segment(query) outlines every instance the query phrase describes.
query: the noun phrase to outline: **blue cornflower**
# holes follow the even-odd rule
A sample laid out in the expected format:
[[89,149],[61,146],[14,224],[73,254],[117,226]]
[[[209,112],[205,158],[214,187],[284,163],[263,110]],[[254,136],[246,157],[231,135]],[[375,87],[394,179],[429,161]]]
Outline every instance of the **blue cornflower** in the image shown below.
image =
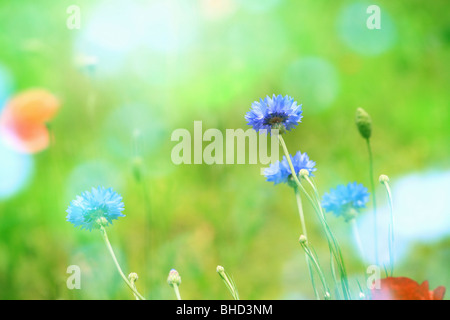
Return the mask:
[[[281,183],[288,183],[294,185],[291,180],[292,174],[291,170],[286,157],[284,155],[282,161],[277,161],[264,170],[264,174],[269,182],[274,182],[275,185]],[[312,172],[316,171],[315,162],[309,159],[307,152],[302,154],[299,150],[294,156],[290,155],[291,160],[296,174],[298,175],[301,169],[306,169],[311,177],[313,176]]]
[[90,231],[94,228],[97,229],[108,224],[112,224],[112,220],[125,216],[125,215],[121,213],[124,209],[124,205],[121,196],[112,190],[112,188],[106,189],[103,187],[98,187],[96,188],[92,188],[91,192],[86,191],[81,194],[81,196],[77,196],[75,200],[71,201],[70,205],[66,211],[68,214],[66,218],[69,222],[73,223],[76,227],[81,225],[81,229],[86,229]]
[[369,200],[369,196],[368,189],[361,184],[357,184],[357,182],[353,182],[346,185],[338,185],[335,189],[331,189],[329,193],[324,193],[322,200],[322,207],[328,212],[333,212],[337,216],[343,216],[347,220],[354,218],[361,208],[365,208],[366,204]]
[[268,96],[258,102],[257,101],[253,102],[250,111],[246,113],[245,118],[255,131],[264,130],[268,130],[265,132],[270,132],[271,129],[277,129],[282,132],[293,128],[302,120],[302,110],[301,105],[297,105],[297,102],[292,98],[286,95],[284,98],[281,94],[277,96],[274,94],[272,98]]

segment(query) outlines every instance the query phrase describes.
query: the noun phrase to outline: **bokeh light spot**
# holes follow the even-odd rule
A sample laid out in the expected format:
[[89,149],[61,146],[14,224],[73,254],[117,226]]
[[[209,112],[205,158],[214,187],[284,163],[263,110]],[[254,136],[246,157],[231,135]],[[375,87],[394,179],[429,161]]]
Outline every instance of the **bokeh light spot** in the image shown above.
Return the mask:
[[7,68],[0,64],[0,111],[4,108],[5,104],[12,92],[13,88],[13,82],[12,77],[10,73],[7,69]]
[[[415,243],[422,242],[431,242],[439,240],[450,235],[450,205],[448,194],[450,187],[450,171],[441,172],[437,171],[429,171],[424,173],[413,173],[397,179],[391,179],[394,210],[395,253],[398,259],[402,258]],[[388,248],[388,235],[389,207],[385,205],[377,209],[378,216],[379,248],[380,262],[388,265],[389,261]],[[359,219],[363,244],[369,253],[374,252],[373,239],[373,221],[371,212],[367,212]],[[378,197],[378,202],[387,201],[386,196]]]
[[138,4],[125,1],[115,1],[114,3],[102,1],[97,3],[86,15],[84,24],[77,36],[75,43],[75,52],[77,63],[85,57],[95,57],[96,60],[97,72],[103,75],[110,75],[122,69],[125,62],[126,56],[140,44],[145,33],[146,27],[146,18],[143,10]]
[[74,195],[79,195],[85,191],[90,191],[92,187],[103,186],[107,188],[111,187],[115,190],[120,190],[123,184],[123,179],[121,174],[121,170],[109,162],[102,160],[90,160],[92,161],[84,162],[73,169],[68,178],[67,191],[66,199],[69,201],[74,198]]
[[[220,44],[223,48],[222,54],[216,57],[217,64],[222,66],[226,63],[226,67],[235,73],[239,74],[245,70],[249,70],[252,75],[257,74],[258,70],[265,70],[272,65],[276,65],[288,50],[288,41],[287,36],[280,21],[273,17],[267,17],[259,16],[252,19],[239,21],[228,28],[227,33],[220,40]],[[270,33],[270,40],[267,38]]]
[[25,154],[19,153],[6,146],[0,139],[0,199],[8,198],[24,188],[29,180],[33,170],[33,160],[29,155]]
[[206,20],[219,20],[224,19],[232,15],[236,11],[237,5],[234,0],[201,0],[200,2],[202,14]]
[[195,2],[187,0],[171,1],[160,1],[152,2],[147,9],[148,14],[147,18],[148,24],[146,31],[146,42],[148,46],[157,52],[166,53],[174,53],[184,51],[194,43],[198,36],[198,27],[199,16],[198,9]]
[[136,156],[144,157],[157,151],[158,147],[165,141],[167,131],[165,127],[165,123],[161,118],[157,110],[147,105],[134,104],[127,105],[116,110],[109,116],[106,122],[104,131],[106,143],[111,152],[117,156],[130,159]]
[[86,26],[82,28],[81,40],[90,45],[117,53],[123,53],[131,50],[141,43],[146,31],[146,24],[147,18],[145,12],[139,4],[126,1],[114,1],[114,3],[107,1],[101,1],[94,7],[92,13],[87,18]]
[[285,94],[295,95],[300,103],[311,112],[318,112],[330,106],[337,96],[339,89],[339,81],[338,74],[334,66],[327,61],[317,57],[306,57],[295,61],[289,66],[285,74],[283,82],[283,87]]
[[236,1],[242,6],[242,8],[249,12],[254,13],[261,13],[266,12],[274,8],[281,3],[281,0],[240,0]]
[[350,5],[343,7],[337,19],[337,29],[339,36],[342,40],[349,48],[358,53],[364,55],[376,55],[384,52],[391,48],[395,41],[396,37],[396,29],[393,21],[389,14],[384,7],[380,7],[381,27],[380,29],[369,29],[367,26],[367,19],[372,15],[366,12],[368,7],[374,3],[355,3]]
[[152,53],[170,54],[172,55],[184,52],[193,44],[198,36],[198,14],[193,1],[165,1],[160,0],[149,3],[141,1],[132,2],[128,1],[104,1],[98,2],[86,18],[86,24],[81,30],[76,40],[75,57],[95,57],[96,71],[99,75],[108,76],[124,70],[130,62],[134,60],[136,55],[141,58],[140,53],[147,53],[147,60]]

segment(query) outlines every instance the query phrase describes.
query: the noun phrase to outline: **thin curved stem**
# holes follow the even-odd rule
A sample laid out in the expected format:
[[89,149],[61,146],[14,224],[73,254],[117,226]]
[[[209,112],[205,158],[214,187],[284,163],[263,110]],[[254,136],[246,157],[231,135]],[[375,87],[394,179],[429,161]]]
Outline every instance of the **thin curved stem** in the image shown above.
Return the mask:
[[[301,225],[303,235],[308,239],[307,230],[305,221],[303,211],[301,196],[298,190],[298,188],[294,187],[295,195],[299,214]],[[310,277],[314,292],[316,299],[319,300],[320,298],[319,294],[316,287],[312,268],[310,258],[308,258],[308,254],[305,250],[305,259],[307,264]]]
[[[305,176],[305,180],[307,181],[314,192],[315,198],[315,204],[310,196],[310,198],[313,206],[316,210],[318,216],[326,232],[328,244],[329,244],[331,254],[335,259],[338,264],[339,270],[341,275],[343,287],[343,293],[346,298],[351,298],[347,281],[347,275],[342,254],[340,247],[329,226],[326,220],[323,209],[320,202],[320,198],[317,187],[313,181],[307,176]],[[331,259],[330,262],[331,268],[336,285],[337,284],[333,259]]]
[[217,272],[221,278],[231,294],[235,301],[236,300],[240,300],[238,291],[235,283],[232,277],[227,273],[223,267],[218,266],[217,271]]
[[[134,281],[130,281],[131,284],[134,290],[137,291],[137,289]],[[133,290],[133,295],[134,295],[136,300],[140,300],[140,299]]]
[[319,277],[324,288],[325,294],[331,295],[330,294],[330,290],[327,283],[326,279],[318,261],[314,255],[308,243],[303,243],[301,244],[306,254],[312,262],[315,268],[319,275]]
[[384,182],[384,183],[389,201],[390,213],[389,235],[389,242],[388,240],[389,245],[390,267],[390,274],[391,278],[393,276],[395,260],[394,245],[394,223],[393,204],[391,190],[389,185],[388,182]]
[[372,193],[373,211],[374,241],[375,261],[377,265],[379,265],[378,246],[378,237],[377,216],[377,208],[376,203],[375,186],[374,179],[373,156],[370,141],[368,137],[366,140],[369,156],[369,171]]
[[[347,281],[347,277],[342,255],[339,245],[327,223],[320,203],[320,199],[313,200],[301,183],[298,178],[291,160],[289,152],[282,136],[279,133],[277,136],[285,154],[286,158],[292,174],[291,175],[298,188],[304,193],[316,212],[323,227],[326,235],[330,251],[331,251],[338,264],[339,270],[341,274],[342,286],[343,293],[346,299],[351,299],[349,288]],[[313,187],[313,189],[315,188],[313,184],[309,181]]]
[[144,300],[146,299],[133,287],[133,286],[129,281],[123,272],[118,262],[108,238],[106,230],[103,225],[100,228],[101,234],[103,238],[109,252],[112,258],[119,273],[127,285],[131,290],[139,299]]

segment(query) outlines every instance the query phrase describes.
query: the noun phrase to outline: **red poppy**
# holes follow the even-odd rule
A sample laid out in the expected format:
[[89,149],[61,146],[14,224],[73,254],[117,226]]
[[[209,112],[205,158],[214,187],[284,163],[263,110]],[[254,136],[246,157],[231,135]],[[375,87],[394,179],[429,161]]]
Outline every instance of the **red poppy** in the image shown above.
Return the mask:
[[446,288],[441,286],[432,291],[429,290],[429,284],[427,280],[420,284],[413,280],[405,277],[388,277],[380,280],[380,285],[378,289],[374,288],[371,290],[372,300],[443,300]]
[[58,99],[53,95],[47,91],[42,89],[29,89],[18,94],[11,99],[7,104],[6,108],[9,109],[13,116],[18,120],[33,123],[43,123],[53,118],[60,106]]
[[52,119],[60,107],[60,103],[53,95],[46,91],[41,89],[32,89],[23,92],[12,98],[7,104],[0,117],[0,132],[5,142],[13,148],[19,151],[27,153],[36,153],[48,147],[49,143],[49,133],[46,126],[46,122]]

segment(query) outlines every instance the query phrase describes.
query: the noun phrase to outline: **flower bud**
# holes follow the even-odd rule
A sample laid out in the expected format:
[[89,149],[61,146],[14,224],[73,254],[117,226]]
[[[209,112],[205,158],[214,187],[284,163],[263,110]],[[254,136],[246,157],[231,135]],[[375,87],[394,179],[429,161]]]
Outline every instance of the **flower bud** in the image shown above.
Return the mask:
[[303,235],[300,235],[299,239],[299,243],[302,245],[307,243],[307,240],[306,236],[302,234]]
[[103,216],[99,217],[96,221],[96,225],[93,226],[97,228],[106,227],[108,224],[108,220],[104,217]]
[[363,138],[368,139],[371,137],[372,127],[372,121],[370,116],[365,110],[361,108],[357,108],[356,113],[355,121],[358,129],[360,133]]
[[224,268],[225,267],[218,265],[216,269],[216,272],[220,274],[224,272]]
[[389,177],[386,175],[382,174],[381,176],[380,174],[379,181],[379,182],[383,184],[387,182],[389,182]]
[[134,282],[136,282],[138,280],[138,276],[137,273],[132,272],[132,274],[131,272],[128,276],[129,281]]
[[167,279],[168,284],[172,286],[175,285],[179,286],[181,283],[181,278],[179,274],[175,269],[171,269],[169,273],[169,275]]
[[309,177],[309,171],[306,169],[302,169],[299,171],[299,175],[302,177]]

